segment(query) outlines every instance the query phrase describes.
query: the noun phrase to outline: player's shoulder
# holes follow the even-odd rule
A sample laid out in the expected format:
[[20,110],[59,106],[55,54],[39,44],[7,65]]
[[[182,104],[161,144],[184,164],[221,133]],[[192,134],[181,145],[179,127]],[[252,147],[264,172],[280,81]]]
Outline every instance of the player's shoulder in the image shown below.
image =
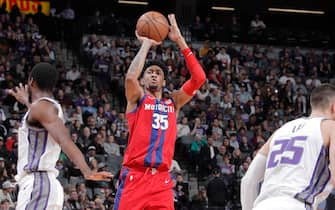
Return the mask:
[[321,127],[325,129],[333,129],[335,133],[335,121],[330,119],[324,119],[323,121],[322,119]]
[[30,107],[30,113],[38,112],[39,113],[46,113],[50,114],[50,111],[54,111],[58,109],[56,108],[55,103],[49,100],[38,100],[34,102],[33,102]]

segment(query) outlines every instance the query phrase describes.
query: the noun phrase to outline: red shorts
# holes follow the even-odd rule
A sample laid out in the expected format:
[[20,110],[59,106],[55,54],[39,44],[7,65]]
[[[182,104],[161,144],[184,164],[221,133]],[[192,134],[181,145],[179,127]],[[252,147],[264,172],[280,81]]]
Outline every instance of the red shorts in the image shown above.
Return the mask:
[[114,206],[114,210],[174,210],[174,196],[172,188],[173,188],[174,184],[169,172],[167,171],[157,171],[157,169],[151,168],[138,169],[123,167],[120,174],[119,185],[115,200]]

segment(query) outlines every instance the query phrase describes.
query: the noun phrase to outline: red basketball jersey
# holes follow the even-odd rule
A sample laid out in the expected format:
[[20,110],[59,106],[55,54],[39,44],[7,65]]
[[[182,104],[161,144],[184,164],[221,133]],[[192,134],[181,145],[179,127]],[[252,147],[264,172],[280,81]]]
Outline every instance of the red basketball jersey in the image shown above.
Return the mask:
[[123,165],[127,167],[135,167],[139,168],[148,167],[153,167],[162,170],[169,170],[173,156],[176,137],[176,117],[175,106],[173,100],[169,98],[157,99],[155,97],[145,94],[134,111],[130,112],[126,115],[128,122],[129,134],[128,145],[124,157]]

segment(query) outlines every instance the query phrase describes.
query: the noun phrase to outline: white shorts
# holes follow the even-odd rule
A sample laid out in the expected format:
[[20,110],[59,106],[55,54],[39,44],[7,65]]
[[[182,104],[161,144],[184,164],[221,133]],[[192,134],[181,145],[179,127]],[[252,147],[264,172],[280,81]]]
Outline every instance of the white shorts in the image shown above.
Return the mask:
[[19,190],[16,210],[23,210],[27,209],[28,210],[32,209],[41,210],[61,210],[63,206],[64,198],[64,194],[63,189],[56,177],[53,173],[41,172],[36,172],[25,175],[19,182]]
[[294,198],[285,196],[286,197],[277,197],[269,198],[258,203],[252,210],[312,210],[312,208],[308,205],[306,205],[302,202]]

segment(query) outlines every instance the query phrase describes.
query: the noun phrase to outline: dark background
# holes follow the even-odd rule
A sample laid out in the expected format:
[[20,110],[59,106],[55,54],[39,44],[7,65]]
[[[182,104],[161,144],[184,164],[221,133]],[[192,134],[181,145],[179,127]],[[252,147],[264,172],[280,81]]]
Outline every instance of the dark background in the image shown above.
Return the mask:
[[[262,18],[268,26],[279,27],[283,26],[292,27],[301,27],[329,29],[335,28],[331,24],[335,17],[335,1],[327,0],[246,0],[214,0],[210,1],[206,0],[148,0],[149,4],[150,5],[146,6],[119,4],[117,0],[101,0],[97,1],[93,0],[72,0],[71,4],[79,16],[91,16],[96,8],[105,13],[113,12],[117,15],[120,15],[131,18],[138,18],[143,12],[151,10],[156,10],[166,14],[172,12],[177,13],[177,17],[182,17],[181,20],[185,23],[191,23],[196,15],[200,15],[202,17],[209,15],[218,23],[224,23],[231,14],[238,15],[242,22],[249,21],[256,13],[260,14]],[[316,10],[321,10],[326,12],[325,15],[291,14],[285,13],[277,13],[266,11],[269,7]],[[234,7],[236,11],[219,11],[211,10],[211,6],[219,6]],[[59,8],[63,8],[69,2],[66,0],[56,0],[51,1],[53,5]]]

